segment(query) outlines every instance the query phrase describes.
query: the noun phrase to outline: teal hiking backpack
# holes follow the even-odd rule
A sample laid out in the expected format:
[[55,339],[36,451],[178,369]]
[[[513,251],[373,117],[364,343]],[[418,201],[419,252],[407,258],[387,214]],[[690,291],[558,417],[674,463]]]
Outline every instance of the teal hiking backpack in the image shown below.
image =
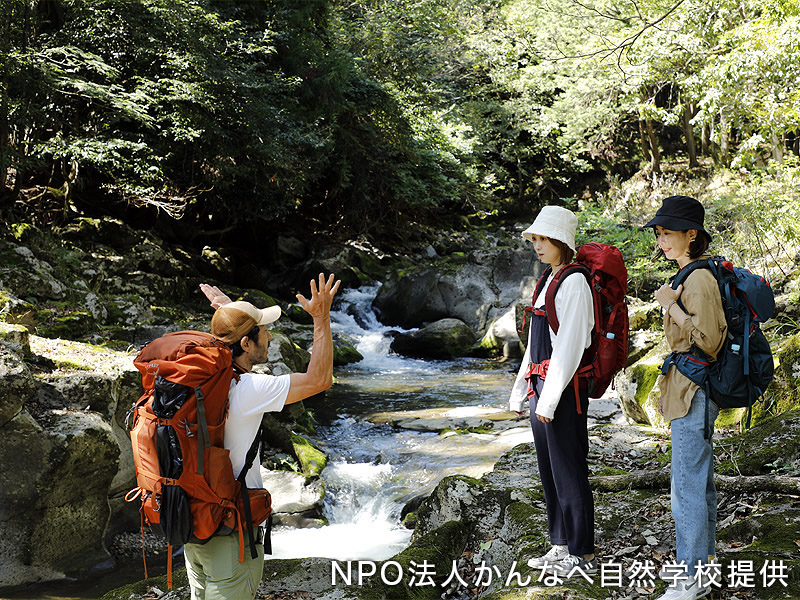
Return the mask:
[[[688,353],[672,353],[664,362],[661,373],[666,374],[673,363],[678,370],[695,383],[705,389],[707,401],[712,400],[721,408],[747,408],[746,427],[750,427],[753,404],[761,398],[774,375],[774,365],[772,352],[769,343],[759,325],[773,316],[775,308],[774,292],[764,277],[752,273],[746,269],[735,267],[723,257],[716,256],[707,259],[694,261],[679,271],[672,280],[671,287],[675,289],[685,281],[688,276],[698,268],[709,269],[718,283],[727,325],[726,340],[715,361],[711,362],[702,351],[695,347]],[[706,420],[706,436],[710,432]],[[685,310],[679,299],[678,304]]]

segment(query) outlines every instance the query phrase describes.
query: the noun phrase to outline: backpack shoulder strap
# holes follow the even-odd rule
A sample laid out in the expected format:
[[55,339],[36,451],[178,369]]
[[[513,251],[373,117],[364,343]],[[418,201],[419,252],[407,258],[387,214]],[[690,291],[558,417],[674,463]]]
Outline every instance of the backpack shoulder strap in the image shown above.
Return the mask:
[[545,299],[545,307],[549,324],[555,333],[558,333],[559,327],[559,323],[555,306],[555,296],[561,284],[566,277],[574,273],[582,273],[588,282],[590,273],[586,266],[579,263],[572,263],[561,268],[554,278],[552,283],[546,292]]
[[715,279],[719,279],[718,266],[718,262],[724,260],[724,258],[718,257],[713,257],[703,260],[696,260],[691,262],[676,273],[671,280],[671,287],[676,290],[679,285],[684,283],[688,276],[696,270],[702,268],[710,270]]
[[535,304],[546,282],[552,271],[551,267],[548,266],[543,272],[538,279],[532,299],[532,306]]

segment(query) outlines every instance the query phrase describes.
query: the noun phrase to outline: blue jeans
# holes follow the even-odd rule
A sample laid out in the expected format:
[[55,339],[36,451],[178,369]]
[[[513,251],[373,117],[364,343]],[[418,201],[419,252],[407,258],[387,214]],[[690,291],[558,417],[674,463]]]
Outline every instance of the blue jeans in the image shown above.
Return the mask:
[[[708,557],[715,555],[715,538],[717,515],[717,498],[713,480],[714,466],[713,441],[704,439],[704,409],[706,404],[705,393],[699,388],[693,398],[689,412],[684,417],[671,420],[672,457],[671,464],[671,504],[676,533],[676,559],[679,564],[683,560],[688,568],[688,575],[693,578],[698,561],[704,564],[708,562]],[[712,437],[714,423],[720,410],[714,402],[708,401],[708,418]]]

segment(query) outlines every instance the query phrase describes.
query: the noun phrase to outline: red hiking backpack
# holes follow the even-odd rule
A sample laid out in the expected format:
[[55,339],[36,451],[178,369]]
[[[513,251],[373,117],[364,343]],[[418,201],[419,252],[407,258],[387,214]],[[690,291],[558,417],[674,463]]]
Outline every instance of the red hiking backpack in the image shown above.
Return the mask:
[[[131,438],[137,485],[126,497],[129,502],[141,497],[142,533],[145,523],[168,540],[168,586],[172,588],[171,575],[172,548],[188,543],[205,543],[215,535],[226,535],[238,530],[240,542],[239,561],[244,562],[244,529],[248,528],[252,557],[257,556],[251,528],[267,520],[271,513],[270,494],[265,490],[248,490],[244,484],[245,475],[258,452],[259,434],[250,447],[240,477],[235,479],[228,449],[224,448],[224,427],[228,412],[228,395],[231,379],[237,378],[230,349],[206,332],[183,331],[164,335],[145,346],[133,361],[141,373],[144,392],[131,409]],[[265,552],[269,553],[268,534],[265,538]]]
[[[564,279],[575,272],[585,275],[592,293],[595,325],[591,335],[591,343],[584,353],[573,380],[575,391],[577,411],[581,414],[581,406],[579,394],[579,379],[586,379],[589,398],[600,398],[612,383],[615,375],[626,364],[628,355],[629,321],[626,298],[627,272],[621,253],[616,247],[596,242],[591,242],[578,247],[575,262],[565,266],[557,273],[545,296],[545,308],[549,325],[556,334],[560,328],[555,306],[555,296]],[[551,272],[549,266],[539,279],[533,296],[532,307],[536,302]],[[532,365],[528,375],[529,382],[537,373],[538,365]]]

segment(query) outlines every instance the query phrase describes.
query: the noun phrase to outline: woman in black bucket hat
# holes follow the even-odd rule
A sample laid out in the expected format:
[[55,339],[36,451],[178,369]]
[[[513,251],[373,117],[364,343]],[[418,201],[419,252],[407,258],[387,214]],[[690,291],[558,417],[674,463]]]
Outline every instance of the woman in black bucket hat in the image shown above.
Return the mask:
[[[660,392],[659,410],[670,424],[672,445],[671,474],[671,505],[676,531],[676,561],[665,565],[660,576],[669,584],[666,592],[657,600],[692,600],[706,596],[710,591],[707,578],[703,580],[701,567],[714,559],[717,503],[713,479],[713,428],[719,409],[713,402],[706,402],[704,390],[678,370],[674,364],[668,364],[659,379]],[[694,269],[676,290],[667,282],[656,291],[655,297],[665,311],[663,320],[665,335],[673,355],[689,360],[714,361],[723,344],[726,332],[726,321],[716,280],[708,269]],[[704,228],[705,210],[699,200],[686,196],[672,196],[664,199],[654,218],[644,226],[653,228],[661,251],[666,258],[675,261],[681,270],[696,260],[704,259],[712,237]],[[711,432],[706,432],[706,420],[710,424]]]

